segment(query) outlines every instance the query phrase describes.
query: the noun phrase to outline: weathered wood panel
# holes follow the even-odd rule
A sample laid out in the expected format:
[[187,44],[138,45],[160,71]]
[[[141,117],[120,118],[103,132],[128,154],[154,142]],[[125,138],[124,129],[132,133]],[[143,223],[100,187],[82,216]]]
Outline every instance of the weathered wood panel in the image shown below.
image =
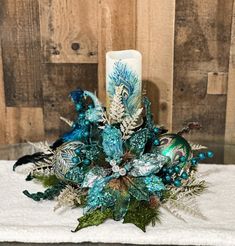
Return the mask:
[[209,72],[208,75],[207,90],[207,94],[221,95],[225,94],[223,95],[227,94],[227,90],[228,74],[227,72]]
[[46,62],[61,63],[97,63],[97,11],[97,0],[39,0],[40,10],[40,14],[41,36],[45,59]]
[[40,61],[41,63],[39,21],[38,4],[38,0],[1,0],[1,14],[0,18],[1,22],[1,30],[2,53],[4,77],[5,83],[4,83],[6,99],[6,106],[21,106],[34,107],[42,105],[41,76]]
[[231,39],[230,54],[229,66],[228,83],[227,101],[226,114],[226,121],[225,138],[225,142],[235,144],[235,93],[235,2],[233,8],[232,29]]
[[54,139],[64,132],[68,129],[67,125],[59,119],[59,115],[73,120],[75,116],[75,110],[68,96],[71,91],[80,88],[86,90],[93,91],[91,92],[97,91],[97,65],[95,64],[45,64],[44,70],[45,70],[43,81],[44,117],[44,121],[45,131],[47,138]]
[[98,76],[99,98],[105,103],[106,92],[105,87],[105,55],[107,51],[114,50],[135,49],[136,45],[136,0],[99,0],[98,11],[98,30],[99,28],[98,37]]
[[5,121],[6,116],[6,112],[5,97],[4,85],[3,70],[2,58],[1,49],[1,42],[0,45],[0,118],[1,116],[0,125],[0,144],[2,144],[6,143],[6,119]]
[[232,12],[233,0],[228,0],[224,1],[220,0],[215,1],[213,0],[176,0],[175,31],[174,66],[173,126],[173,130],[177,130],[190,121],[199,121],[203,126],[202,130],[192,135],[193,139],[207,139],[208,141],[217,140],[223,141],[225,128],[226,95],[207,95],[207,78],[208,72],[227,72],[228,70],[230,39],[230,32]]
[[154,113],[155,119],[159,124],[164,124],[168,129],[172,129],[172,117],[173,73],[173,62],[174,30],[175,4],[175,0],[166,1],[156,0],[137,0],[137,49],[143,54],[143,80],[146,84],[144,86],[148,95],[152,102],[152,109]]
[[43,115],[42,108],[38,108],[12,107],[7,107],[6,110],[6,131],[7,143],[11,144],[20,142],[33,141],[42,141],[44,138],[44,132]]

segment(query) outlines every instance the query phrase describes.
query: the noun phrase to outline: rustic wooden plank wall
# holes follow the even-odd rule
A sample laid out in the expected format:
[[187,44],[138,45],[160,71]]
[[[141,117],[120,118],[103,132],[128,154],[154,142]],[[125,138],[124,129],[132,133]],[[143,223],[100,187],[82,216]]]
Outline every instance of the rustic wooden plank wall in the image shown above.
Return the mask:
[[225,135],[225,142],[227,143],[231,143],[235,144],[235,98],[234,94],[235,90],[235,2],[233,8],[231,35],[230,57],[229,64],[228,85],[227,92],[228,92],[227,97],[226,120]]
[[[204,127],[200,132],[191,135],[191,139],[204,140],[224,140],[225,128],[230,129],[226,134],[231,137],[235,115],[232,111],[234,87],[233,78],[233,43],[230,48],[233,4],[234,0],[171,0],[167,1],[155,0],[1,0],[0,15],[0,33],[2,52],[0,61],[0,114],[4,120],[0,124],[0,143],[22,142],[27,140],[36,141],[47,138],[54,139],[67,129],[65,124],[58,119],[60,115],[70,118],[74,117],[73,108],[67,96],[70,91],[78,87],[98,92],[101,99],[105,103],[105,53],[110,50],[127,49],[139,49],[143,55],[143,78],[146,91],[152,102],[152,106],[157,122],[177,131],[189,121],[200,121]],[[226,117],[227,89],[227,81],[229,89],[227,113]],[[231,47],[230,67],[228,60]]]
[[[61,63],[58,63],[53,60],[51,64],[46,62],[50,62],[44,52],[51,40],[48,38],[48,42],[40,38],[46,36],[48,29],[40,28],[40,20],[45,17],[46,13],[39,11],[39,3],[46,3],[36,0],[1,0],[0,26],[1,30],[2,54],[3,65],[2,68],[4,80],[4,91],[0,89],[1,105],[5,102],[6,108],[1,107],[1,117],[4,110],[5,114],[5,126],[1,127],[0,134],[6,136],[5,141],[1,140],[2,143],[24,142],[28,140],[33,141],[38,141],[47,138],[54,139],[66,129],[66,125],[58,119],[61,114],[67,117],[73,117],[73,111],[68,96],[69,92],[79,87],[84,89],[86,88],[92,91],[97,90],[97,64],[79,64],[80,55],[76,64],[69,64],[62,52]],[[57,23],[54,18],[58,21],[58,16],[53,16],[54,2],[47,0],[48,6],[53,9],[48,13],[51,22],[47,23],[53,29],[67,33],[68,27],[66,24],[55,27],[50,25]],[[67,41],[72,51],[72,43],[75,39],[70,39],[69,36]],[[75,16],[68,13],[68,19],[72,22]],[[91,40],[93,44],[93,36],[89,36]],[[89,12],[85,7],[83,12]],[[81,46],[86,41],[82,40]],[[94,46],[97,46],[97,39]],[[66,6],[71,9],[72,6]],[[73,57],[71,62],[74,63]]]
[[216,76],[219,72],[228,72],[230,44],[232,11],[233,7],[233,0],[176,0],[175,25],[174,63],[173,117],[173,129],[177,130],[190,121],[199,121],[203,126],[202,130],[192,135],[190,138],[211,141],[223,141],[225,130],[226,94],[207,94],[208,73],[214,72]]
[[45,60],[46,62],[59,63],[97,63],[98,59],[97,56],[98,52],[97,33],[98,32],[97,25],[98,2],[93,0],[50,0],[40,0],[39,3],[40,15],[41,37]]
[[171,131],[172,125],[173,88],[173,72],[174,38],[175,1],[147,0],[139,0],[137,7],[137,41],[136,48],[143,54],[143,75],[144,87],[152,103],[152,110],[154,113],[155,119],[159,124],[163,124]]
[[98,71],[98,75],[99,97],[105,105],[106,90],[105,89],[105,56],[106,52],[113,50],[132,49],[136,49],[136,0],[99,0],[98,13]]

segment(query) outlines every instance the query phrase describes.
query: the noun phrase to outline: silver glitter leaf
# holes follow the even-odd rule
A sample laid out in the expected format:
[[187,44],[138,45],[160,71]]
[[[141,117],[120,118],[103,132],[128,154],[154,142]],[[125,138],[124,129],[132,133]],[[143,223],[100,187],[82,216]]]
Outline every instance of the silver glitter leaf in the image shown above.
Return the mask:
[[95,182],[101,179],[107,175],[107,172],[101,167],[96,167],[92,168],[89,172],[88,171],[85,175],[83,182],[81,186],[82,188],[86,188],[89,187],[89,188],[93,186]]
[[134,177],[147,176],[154,173],[158,173],[161,169],[169,160],[169,158],[158,153],[147,153],[143,155],[138,159],[134,159],[130,164],[132,164],[132,168],[129,172],[129,175]]

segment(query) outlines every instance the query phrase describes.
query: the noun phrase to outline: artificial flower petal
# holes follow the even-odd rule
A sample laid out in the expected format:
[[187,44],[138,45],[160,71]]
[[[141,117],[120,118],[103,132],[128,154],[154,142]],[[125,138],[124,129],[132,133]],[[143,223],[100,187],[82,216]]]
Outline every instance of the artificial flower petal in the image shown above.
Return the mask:
[[102,143],[103,148],[105,153],[109,160],[116,160],[118,163],[123,155],[123,149],[122,136],[121,131],[113,126],[109,125],[106,125],[102,133],[103,140]]
[[153,173],[158,173],[165,164],[168,163],[169,159],[169,158],[160,154],[156,153],[147,153],[143,155],[138,159],[135,159],[131,162],[132,166],[132,168],[129,173],[130,176],[138,177],[141,176],[147,176]]
[[101,167],[94,167],[86,173],[82,184],[81,186],[82,188],[86,188],[90,187],[89,188],[93,186],[95,182],[103,178],[107,175],[107,172]]

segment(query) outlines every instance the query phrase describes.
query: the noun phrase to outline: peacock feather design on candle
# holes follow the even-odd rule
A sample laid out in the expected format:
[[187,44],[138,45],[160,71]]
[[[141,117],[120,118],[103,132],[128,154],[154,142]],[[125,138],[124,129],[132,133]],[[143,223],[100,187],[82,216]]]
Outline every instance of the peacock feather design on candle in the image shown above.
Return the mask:
[[137,109],[141,107],[141,99],[139,95],[141,94],[140,81],[139,82],[140,79],[136,73],[125,63],[119,60],[120,61],[115,62],[114,64],[113,71],[109,76],[108,93],[112,99],[115,94],[115,88],[117,88],[117,86],[123,86],[122,97],[123,103],[127,112],[127,114],[131,115],[135,113]]

